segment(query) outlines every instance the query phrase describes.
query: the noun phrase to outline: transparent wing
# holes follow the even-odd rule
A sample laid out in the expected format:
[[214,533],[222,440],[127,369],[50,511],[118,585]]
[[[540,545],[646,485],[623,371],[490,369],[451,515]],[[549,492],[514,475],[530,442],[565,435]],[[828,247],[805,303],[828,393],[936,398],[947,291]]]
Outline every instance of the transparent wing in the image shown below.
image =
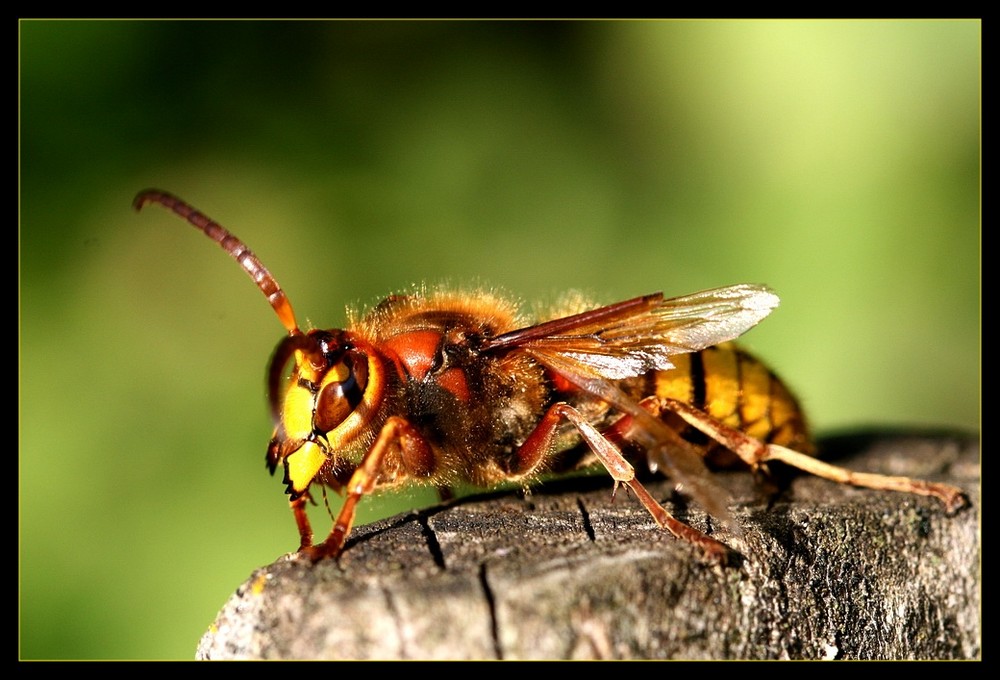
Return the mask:
[[652,370],[667,370],[674,367],[669,356],[697,351],[738,337],[755,325],[778,305],[780,299],[767,286],[740,284],[668,299],[659,293],[636,298],[579,314],[554,320],[498,336],[485,342],[483,351],[497,351],[518,348],[531,349],[533,354],[558,355],[589,368],[605,379],[624,379]]

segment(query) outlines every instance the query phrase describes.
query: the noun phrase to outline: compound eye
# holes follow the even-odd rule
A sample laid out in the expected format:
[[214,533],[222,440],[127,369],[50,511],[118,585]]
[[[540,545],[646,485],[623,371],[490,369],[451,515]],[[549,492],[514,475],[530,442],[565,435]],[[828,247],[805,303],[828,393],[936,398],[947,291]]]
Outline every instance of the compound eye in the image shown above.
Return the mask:
[[317,431],[325,434],[333,430],[351,415],[363,399],[368,377],[366,357],[359,352],[348,352],[336,363],[329,368],[323,380],[323,384],[317,401],[313,425]]

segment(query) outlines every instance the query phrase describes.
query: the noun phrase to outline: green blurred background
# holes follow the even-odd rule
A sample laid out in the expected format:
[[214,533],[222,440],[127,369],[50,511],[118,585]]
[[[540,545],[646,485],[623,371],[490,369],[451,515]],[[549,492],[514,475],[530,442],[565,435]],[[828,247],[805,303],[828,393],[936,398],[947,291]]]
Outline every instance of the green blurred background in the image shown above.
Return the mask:
[[[143,187],[161,187],[185,198],[247,240],[286,289],[303,324],[339,326],[347,303],[367,304],[418,281],[487,282],[528,301],[552,299],[565,289],[583,289],[605,303],[660,289],[674,295],[737,282],[767,282],[781,294],[782,307],[745,338],[797,389],[820,432],[870,424],[980,427],[980,25],[978,21],[347,22],[247,22],[25,21],[20,24],[20,362],[19,513],[21,658],[192,659],[197,642],[221,605],[252,570],[297,547],[297,536],[279,479],[268,477],[263,462],[270,426],[263,398],[264,364],[284,331],[258,291],[219,248],[161,208],[134,214],[129,201]],[[365,504],[362,522],[430,501],[424,494]]]

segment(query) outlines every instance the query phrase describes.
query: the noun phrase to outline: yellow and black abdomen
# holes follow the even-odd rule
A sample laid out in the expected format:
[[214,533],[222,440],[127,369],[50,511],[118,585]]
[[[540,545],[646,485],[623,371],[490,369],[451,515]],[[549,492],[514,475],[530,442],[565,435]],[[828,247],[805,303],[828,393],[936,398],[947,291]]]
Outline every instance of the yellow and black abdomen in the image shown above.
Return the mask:
[[[804,415],[797,400],[787,387],[768,367],[733,343],[724,343],[698,352],[670,357],[676,369],[656,372],[653,377],[655,393],[658,397],[675,399],[690,404],[725,424],[738,429],[766,443],[773,443],[806,453],[813,453],[813,447]],[[725,452],[713,451],[715,463],[725,465],[730,461]],[[699,433],[691,431],[690,436],[695,443],[709,443]]]

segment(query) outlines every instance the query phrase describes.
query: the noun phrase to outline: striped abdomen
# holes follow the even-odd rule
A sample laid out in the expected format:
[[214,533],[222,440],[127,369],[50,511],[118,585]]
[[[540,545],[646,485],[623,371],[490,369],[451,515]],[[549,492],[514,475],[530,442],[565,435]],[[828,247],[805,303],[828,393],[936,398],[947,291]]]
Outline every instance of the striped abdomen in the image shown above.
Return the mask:
[[[654,384],[648,387],[659,397],[672,398],[692,405],[725,424],[736,428],[766,443],[773,443],[810,454],[813,448],[804,416],[796,399],[780,379],[765,365],[733,343],[725,343],[698,352],[671,357],[676,369],[656,372],[649,377]],[[707,439],[693,431],[690,436],[695,443],[707,443]],[[718,460],[719,451],[715,451],[716,462],[727,463],[724,453],[722,462]]]

